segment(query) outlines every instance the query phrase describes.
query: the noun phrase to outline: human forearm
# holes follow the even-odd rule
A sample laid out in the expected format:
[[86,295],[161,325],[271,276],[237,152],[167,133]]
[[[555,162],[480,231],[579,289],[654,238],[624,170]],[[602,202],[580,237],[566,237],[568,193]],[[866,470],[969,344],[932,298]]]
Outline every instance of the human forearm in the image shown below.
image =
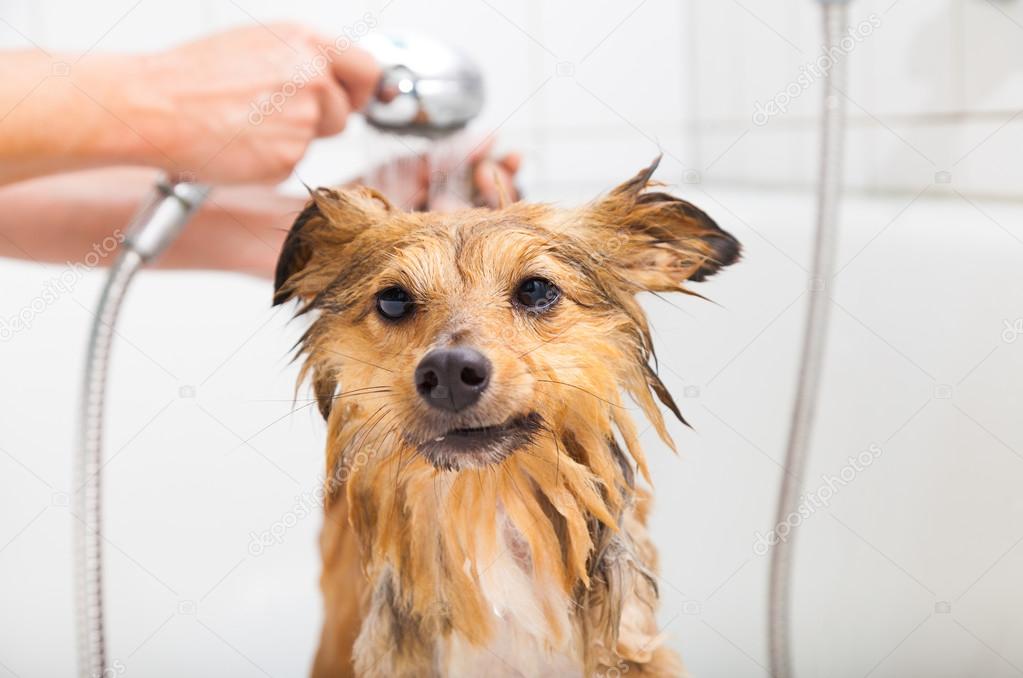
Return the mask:
[[[3,55],[7,76],[0,90],[0,109],[7,114],[0,124],[0,185],[38,175],[101,165],[126,164],[160,165],[158,146],[164,141],[147,139],[157,134],[154,126],[143,124],[141,113],[145,108],[137,98],[144,97],[144,58],[98,55],[88,57],[77,63],[70,55],[56,55],[52,58],[37,52],[10,52]],[[133,82],[133,88],[116,87],[122,82]]]
[[0,184],[49,173],[105,165],[134,165],[154,167],[212,184],[240,184],[281,181],[288,176],[315,137],[339,134],[350,114],[363,108],[379,80],[379,68],[370,55],[349,43],[342,47],[308,29],[292,24],[240,28],[187,43],[169,50],[144,54],[48,55],[40,51],[0,53],[0,180]]
[[[141,168],[112,168],[43,177],[0,188],[0,255],[51,263],[84,262],[89,252],[100,251],[107,254],[94,263],[107,266],[111,259],[103,241],[111,236],[121,237],[131,218],[152,188],[157,173]],[[165,268],[216,269],[271,276],[283,236],[305,201],[276,193],[271,188],[258,186],[217,188],[174,244],[159,258],[158,265]]]

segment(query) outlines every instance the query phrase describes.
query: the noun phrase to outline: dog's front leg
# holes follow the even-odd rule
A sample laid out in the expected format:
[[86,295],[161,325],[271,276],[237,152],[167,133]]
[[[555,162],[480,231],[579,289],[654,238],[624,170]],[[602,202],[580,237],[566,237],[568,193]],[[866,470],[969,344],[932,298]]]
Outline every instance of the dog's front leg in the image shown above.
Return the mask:
[[437,663],[437,639],[426,631],[420,621],[402,610],[390,572],[385,572],[378,579],[374,587],[370,608],[365,618],[354,648],[354,660],[356,675],[360,678],[427,678],[441,675]]
[[321,584],[324,600],[324,623],[319,647],[312,671],[312,678],[349,678],[354,675],[353,647],[362,623],[362,609],[369,598],[368,583],[364,578],[360,562],[359,544],[348,522],[348,506],[343,495],[329,501],[320,540],[323,562]]
[[637,678],[676,678],[688,676],[678,655],[663,643],[656,616],[658,592],[656,571],[658,556],[646,524],[651,497],[646,491],[637,489],[634,502],[623,514],[619,533],[609,536],[609,543],[603,551],[603,559],[598,565],[594,598],[598,602],[589,611],[593,627],[602,641],[599,646],[605,649],[597,654],[598,666],[596,674],[602,676],[627,674]]

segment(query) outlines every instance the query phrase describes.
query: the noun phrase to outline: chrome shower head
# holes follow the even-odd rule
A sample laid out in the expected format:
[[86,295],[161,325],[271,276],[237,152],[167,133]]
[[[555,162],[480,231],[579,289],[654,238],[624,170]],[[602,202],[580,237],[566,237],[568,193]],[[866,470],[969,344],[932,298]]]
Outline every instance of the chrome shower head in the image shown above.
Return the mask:
[[465,127],[481,110],[484,96],[481,72],[476,64],[460,50],[424,35],[403,31],[369,34],[359,43],[376,58],[383,72],[376,94],[364,111],[366,119],[372,126],[384,131],[435,138],[446,136]]

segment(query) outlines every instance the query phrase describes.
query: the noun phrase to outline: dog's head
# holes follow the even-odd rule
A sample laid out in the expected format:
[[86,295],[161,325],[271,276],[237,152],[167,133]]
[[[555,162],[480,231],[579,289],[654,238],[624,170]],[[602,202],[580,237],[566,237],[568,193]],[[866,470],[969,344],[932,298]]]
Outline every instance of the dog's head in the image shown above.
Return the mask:
[[701,281],[739,258],[739,243],[693,205],[664,193],[646,190],[657,162],[594,202],[576,210],[524,203],[444,214],[403,212],[371,189],[317,190],[288,235],[277,267],[275,304],[297,298],[316,318],[300,342],[319,408],[328,423],[328,497],[345,487],[354,525],[376,554],[393,562],[413,558],[407,546],[387,544],[417,530],[450,530],[440,547],[425,538],[417,548],[463,577],[463,564],[485,548],[473,541],[471,523],[500,509],[527,543],[534,569],[544,560],[569,584],[587,579],[587,560],[592,548],[591,521],[614,525],[633,488],[635,468],[647,473],[625,395],[638,404],[666,441],[667,434],[654,396],[681,419],[681,414],[651,365],[652,347],[647,322],[635,296],[641,292],[685,292],[686,281]]

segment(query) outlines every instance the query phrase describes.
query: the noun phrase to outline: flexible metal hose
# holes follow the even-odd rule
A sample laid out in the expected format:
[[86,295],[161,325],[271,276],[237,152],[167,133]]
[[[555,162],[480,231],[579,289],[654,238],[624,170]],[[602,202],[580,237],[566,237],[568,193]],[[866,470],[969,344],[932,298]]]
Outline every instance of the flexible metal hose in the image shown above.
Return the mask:
[[91,330],[83,391],[83,410],[80,424],[81,448],[75,468],[76,507],[79,524],[75,526],[76,563],[75,567],[78,626],[79,671],[82,678],[100,678],[106,666],[103,607],[101,504],[102,476],[102,427],[107,373],[115,323],[128,285],[143,263],[141,255],[130,249],[124,249],[113,265],[103,291]]
[[78,451],[74,465],[75,508],[77,520],[74,525],[76,604],[78,632],[78,666],[80,678],[103,678],[107,665],[104,618],[102,555],[102,443],[106,383],[115,325],[124,296],[135,273],[170,244],[207,195],[208,189],[201,185],[160,180],[154,193],[131,222],[122,251],[109,271],[90,333],[83,388]]
[[[813,429],[816,403],[819,391],[829,315],[828,289],[834,274],[837,239],[837,217],[841,183],[844,118],[845,67],[843,55],[835,59],[825,75],[820,147],[817,223],[811,278],[809,282],[809,302],[803,340],[802,361],[799,372],[775,523],[775,533],[779,538],[772,551],[769,588],[768,633],[771,675],[775,678],[789,678],[792,674],[790,631],[792,566],[796,530],[793,524],[784,537],[778,534],[778,526],[788,523],[790,516],[797,514],[801,497],[802,479]],[[833,0],[822,5],[825,48],[830,53],[841,42],[847,23],[847,5]]]

